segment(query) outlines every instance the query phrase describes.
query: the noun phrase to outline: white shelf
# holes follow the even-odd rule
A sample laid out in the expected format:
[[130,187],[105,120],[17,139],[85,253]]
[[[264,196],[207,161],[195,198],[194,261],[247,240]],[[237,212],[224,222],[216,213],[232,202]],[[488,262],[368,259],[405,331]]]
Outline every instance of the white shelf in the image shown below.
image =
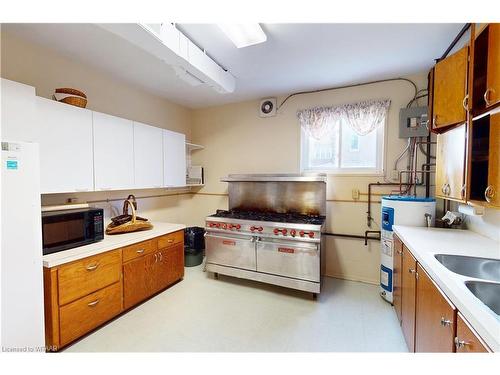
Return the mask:
[[190,187],[202,187],[206,184],[188,184],[185,186]]
[[186,142],[186,147],[188,152],[189,152],[202,149],[206,148],[204,146],[192,143]]

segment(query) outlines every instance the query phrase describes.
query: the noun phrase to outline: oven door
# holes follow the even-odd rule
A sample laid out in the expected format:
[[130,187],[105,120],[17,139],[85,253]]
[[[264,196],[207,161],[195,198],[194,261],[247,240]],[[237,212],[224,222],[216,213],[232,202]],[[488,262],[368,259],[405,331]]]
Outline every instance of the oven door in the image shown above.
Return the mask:
[[294,241],[277,241],[262,239],[257,242],[257,271],[270,274],[316,282],[320,282],[320,253],[319,244]]
[[255,237],[249,236],[245,236],[221,235],[209,232],[207,232],[205,236],[205,251],[207,263],[215,264],[256,271],[256,260]]

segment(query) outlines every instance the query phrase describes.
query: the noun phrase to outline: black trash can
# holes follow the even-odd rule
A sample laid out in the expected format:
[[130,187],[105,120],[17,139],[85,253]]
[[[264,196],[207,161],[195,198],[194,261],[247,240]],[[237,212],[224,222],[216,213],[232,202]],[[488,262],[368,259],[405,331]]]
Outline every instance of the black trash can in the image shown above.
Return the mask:
[[196,266],[201,264],[203,260],[204,251],[205,247],[205,240],[204,236],[205,232],[204,228],[198,227],[189,227],[184,230],[184,235],[185,267],[189,267]]

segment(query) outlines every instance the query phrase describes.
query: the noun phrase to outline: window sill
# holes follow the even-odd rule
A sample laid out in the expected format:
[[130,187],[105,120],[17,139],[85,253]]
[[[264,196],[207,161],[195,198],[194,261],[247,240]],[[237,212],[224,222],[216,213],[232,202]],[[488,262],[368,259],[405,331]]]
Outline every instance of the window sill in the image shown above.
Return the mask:
[[324,173],[328,176],[339,177],[385,177],[385,171],[354,171],[350,170],[342,171],[320,170],[317,170],[311,169],[313,170],[302,170],[301,173]]

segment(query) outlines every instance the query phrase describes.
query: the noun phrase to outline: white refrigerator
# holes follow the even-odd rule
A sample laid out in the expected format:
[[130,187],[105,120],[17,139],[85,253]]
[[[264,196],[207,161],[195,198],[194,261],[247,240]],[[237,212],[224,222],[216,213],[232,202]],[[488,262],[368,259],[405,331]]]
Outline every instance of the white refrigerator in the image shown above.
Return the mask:
[[43,351],[45,343],[44,332],[44,312],[41,211],[39,159],[38,144],[12,141],[2,141],[1,190],[1,343],[3,351]]

